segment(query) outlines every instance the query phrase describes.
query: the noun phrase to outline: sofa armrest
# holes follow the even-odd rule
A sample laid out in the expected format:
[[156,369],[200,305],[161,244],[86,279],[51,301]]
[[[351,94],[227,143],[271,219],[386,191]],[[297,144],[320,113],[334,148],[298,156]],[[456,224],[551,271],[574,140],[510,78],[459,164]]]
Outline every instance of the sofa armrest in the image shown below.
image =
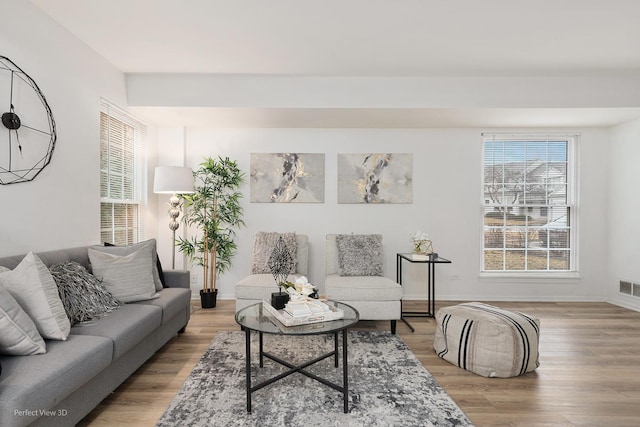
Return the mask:
[[183,288],[190,289],[190,270],[164,270],[163,273],[165,281],[165,285],[170,288]]

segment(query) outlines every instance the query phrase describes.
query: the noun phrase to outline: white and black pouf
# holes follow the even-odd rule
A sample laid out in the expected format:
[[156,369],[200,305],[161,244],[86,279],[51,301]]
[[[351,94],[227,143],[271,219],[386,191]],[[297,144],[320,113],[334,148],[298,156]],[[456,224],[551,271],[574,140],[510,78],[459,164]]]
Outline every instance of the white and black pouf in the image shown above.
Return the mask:
[[436,315],[437,328],[434,343],[434,349],[438,356],[452,364],[479,375],[487,377],[499,377],[504,378],[517,376],[535,370],[539,365],[538,349],[540,329],[540,321],[532,316],[477,302],[471,302],[439,309]]

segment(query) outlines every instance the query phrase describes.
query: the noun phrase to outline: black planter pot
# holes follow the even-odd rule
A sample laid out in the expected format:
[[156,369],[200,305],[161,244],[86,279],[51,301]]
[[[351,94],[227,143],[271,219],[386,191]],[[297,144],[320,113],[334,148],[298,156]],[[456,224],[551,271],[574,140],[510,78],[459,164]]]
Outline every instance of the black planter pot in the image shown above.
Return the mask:
[[217,299],[217,289],[216,289],[212,292],[206,292],[200,289],[200,293],[201,303],[202,308],[214,308],[216,307]]

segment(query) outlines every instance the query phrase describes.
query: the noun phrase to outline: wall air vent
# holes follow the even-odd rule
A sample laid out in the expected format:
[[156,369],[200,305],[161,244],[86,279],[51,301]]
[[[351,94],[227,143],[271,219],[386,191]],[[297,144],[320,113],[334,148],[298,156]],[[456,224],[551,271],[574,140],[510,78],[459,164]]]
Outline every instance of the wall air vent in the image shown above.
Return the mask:
[[619,280],[619,293],[629,295],[636,297],[640,297],[640,282],[634,282],[623,280]]
[[625,294],[631,295],[632,293],[633,287],[633,283],[628,281],[622,281],[622,279],[619,283],[619,292]]

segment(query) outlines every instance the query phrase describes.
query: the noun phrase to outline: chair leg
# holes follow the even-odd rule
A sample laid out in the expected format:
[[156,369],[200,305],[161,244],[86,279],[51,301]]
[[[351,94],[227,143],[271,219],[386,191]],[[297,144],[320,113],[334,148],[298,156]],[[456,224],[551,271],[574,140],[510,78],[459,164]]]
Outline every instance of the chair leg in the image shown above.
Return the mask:
[[395,320],[391,320],[391,332],[392,334],[396,334],[396,325],[397,321]]

